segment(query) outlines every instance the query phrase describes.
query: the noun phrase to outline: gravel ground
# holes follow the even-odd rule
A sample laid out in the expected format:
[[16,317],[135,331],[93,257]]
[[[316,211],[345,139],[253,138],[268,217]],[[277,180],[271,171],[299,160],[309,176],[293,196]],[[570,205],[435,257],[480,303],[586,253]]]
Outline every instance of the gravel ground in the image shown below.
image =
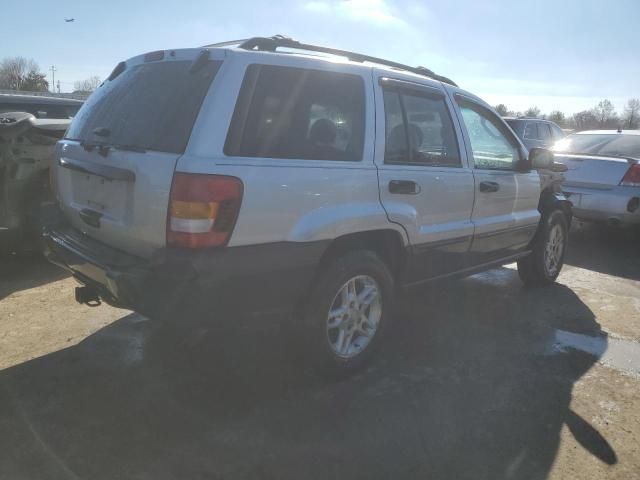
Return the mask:
[[407,295],[393,335],[371,367],[354,378],[333,383],[310,376],[290,360],[279,323],[257,317],[237,319],[233,326],[214,323],[179,342],[169,330],[131,312],[104,306],[95,309],[75,304],[73,296],[74,281],[40,258],[4,258],[0,267],[0,479],[155,479],[279,478],[588,479],[640,479],[640,235],[636,232],[615,232],[592,228],[575,228],[566,265],[557,285],[541,290],[524,290],[512,265]]

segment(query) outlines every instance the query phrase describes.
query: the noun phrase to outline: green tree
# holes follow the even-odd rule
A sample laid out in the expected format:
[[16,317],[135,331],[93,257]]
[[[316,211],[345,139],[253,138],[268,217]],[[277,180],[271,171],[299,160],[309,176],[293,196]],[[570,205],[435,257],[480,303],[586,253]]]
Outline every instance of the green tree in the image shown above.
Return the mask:
[[30,71],[26,76],[22,84],[22,90],[29,91],[48,91],[49,87],[49,83],[46,79],[46,75],[35,71]]

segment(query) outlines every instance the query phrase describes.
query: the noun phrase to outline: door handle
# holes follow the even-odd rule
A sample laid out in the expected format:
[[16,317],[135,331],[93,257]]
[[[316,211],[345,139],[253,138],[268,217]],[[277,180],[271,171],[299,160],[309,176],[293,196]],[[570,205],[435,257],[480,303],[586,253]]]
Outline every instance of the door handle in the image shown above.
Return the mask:
[[499,189],[499,185],[497,182],[487,181],[483,181],[482,183],[481,181],[479,188],[481,192],[489,193],[492,192],[497,192]]
[[395,194],[417,194],[420,192],[420,188],[416,182],[408,180],[391,180],[388,185],[388,189],[390,193]]

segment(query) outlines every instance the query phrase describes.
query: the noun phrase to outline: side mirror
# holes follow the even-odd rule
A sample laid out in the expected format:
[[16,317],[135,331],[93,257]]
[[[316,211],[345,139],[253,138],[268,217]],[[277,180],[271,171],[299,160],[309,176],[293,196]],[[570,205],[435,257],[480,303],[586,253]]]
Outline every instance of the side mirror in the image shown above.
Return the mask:
[[532,169],[551,169],[554,163],[554,154],[550,150],[542,148],[531,148],[529,151],[529,155],[528,159]]

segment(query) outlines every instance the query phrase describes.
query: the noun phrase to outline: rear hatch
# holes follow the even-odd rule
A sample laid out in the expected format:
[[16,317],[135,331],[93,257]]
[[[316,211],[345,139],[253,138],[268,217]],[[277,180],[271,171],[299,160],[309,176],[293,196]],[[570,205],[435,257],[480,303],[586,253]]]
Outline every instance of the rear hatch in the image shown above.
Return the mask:
[[565,178],[564,187],[580,187],[600,189],[609,189],[620,184],[622,179],[629,168],[630,163],[627,159],[603,156],[597,156],[574,154],[564,154],[555,152],[555,160],[566,165],[568,169],[564,174]]
[[58,143],[56,154],[57,165],[54,177],[58,198],[65,215],[74,227],[105,244],[138,256],[148,258],[159,248],[165,246],[167,210],[172,179],[177,160],[184,152],[202,103],[221,64],[224,50],[183,49],[148,53],[120,63],[105,82],[94,92],[77,114],[63,140]]

